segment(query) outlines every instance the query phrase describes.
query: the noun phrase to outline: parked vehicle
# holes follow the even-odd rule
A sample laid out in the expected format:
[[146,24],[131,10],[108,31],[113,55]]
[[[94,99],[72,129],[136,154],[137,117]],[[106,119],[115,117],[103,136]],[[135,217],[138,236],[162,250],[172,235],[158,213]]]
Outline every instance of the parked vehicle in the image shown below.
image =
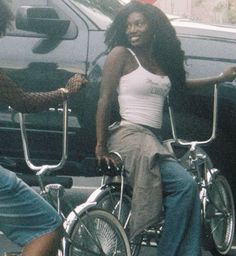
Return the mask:
[[[10,77],[26,90],[35,91],[48,91],[65,84],[70,76],[79,71],[87,75],[90,84],[80,91],[79,95],[72,98],[69,103],[71,111],[69,118],[69,159],[61,173],[69,175],[79,175],[94,176],[96,162],[94,157],[95,139],[95,115],[102,67],[105,57],[104,32],[117,10],[122,5],[122,1],[116,0],[93,1],[83,0],[12,0],[16,17],[16,22],[8,32],[6,37],[0,40],[0,68]],[[220,27],[200,24],[184,19],[174,18],[173,22],[186,54],[186,67],[189,77],[195,77],[215,75],[219,74],[225,66],[236,64],[236,29],[229,27]],[[218,169],[222,169],[229,180],[236,194],[235,178],[236,166],[236,138],[233,131],[236,126],[236,90],[235,83],[228,83],[220,88],[219,106],[220,112],[217,140],[210,146],[205,149]],[[61,146],[59,138],[61,134],[60,120],[61,112],[59,108],[53,108],[48,112],[25,116],[29,134],[29,139],[31,150],[31,157],[35,159],[40,163],[59,159]],[[212,100],[212,89],[204,89],[196,91],[188,92],[186,96],[180,97],[175,112],[179,136],[187,135],[186,139],[196,138],[197,133],[201,140],[211,131],[210,108]],[[27,173],[28,171],[24,163],[18,118],[17,114],[1,103],[0,108],[0,155],[12,160],[12,164],[6,161],[14,171]],[[168,113],[166,112],[163,130],[163,138],[171,138],[171,133],[168,118]],[[114,107],[113,119],[116,119],[117,113]]]

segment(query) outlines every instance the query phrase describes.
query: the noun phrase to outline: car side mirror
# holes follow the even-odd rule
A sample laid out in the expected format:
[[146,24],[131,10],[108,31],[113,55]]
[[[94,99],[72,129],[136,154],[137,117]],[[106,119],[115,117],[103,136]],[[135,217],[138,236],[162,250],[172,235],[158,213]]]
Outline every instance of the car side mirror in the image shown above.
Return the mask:
[[48,37],[59,37],[65,34],[67,31],[70,24],[70,20],[60,19],[57,13],[54,8],[48,7],[22,6],[17,10],[16,17],[16,28],[22,30],[34,32],[48,35]]

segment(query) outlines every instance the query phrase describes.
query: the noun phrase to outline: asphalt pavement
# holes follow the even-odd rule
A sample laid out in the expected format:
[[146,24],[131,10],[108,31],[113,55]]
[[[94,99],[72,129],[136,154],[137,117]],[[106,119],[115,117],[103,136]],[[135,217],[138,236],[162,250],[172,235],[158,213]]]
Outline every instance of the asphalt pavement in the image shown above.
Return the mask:
[[[93,178],[77,177],[73,179],[73,188],[71,189],[66,191],[66,201],[67,197],[68,197],[73,205],[77,205],[83,203],[87,198],[96,188],[100,186],[101,182],[101,179],[97,177]],[[12,243],[1,233],[0,234],[0,256],[13,256],[17,255],[18,252],[20,252],[21,248],[17,246]],[[154,256],[156,256],[156,248],[150,247],[142,247],[142,248],[139,255]],[[233,256],[236,256],[236,238],[233,244],[231,252],[227,255]],[[205,251],[203,251],[203,256],[216,256],[214,255],[213,255],[209,252]],[[70,209],[64,209],[69,213]],[[36,191],[39,189],[35,187]],[[9,254],[13,252],[16,254]]]

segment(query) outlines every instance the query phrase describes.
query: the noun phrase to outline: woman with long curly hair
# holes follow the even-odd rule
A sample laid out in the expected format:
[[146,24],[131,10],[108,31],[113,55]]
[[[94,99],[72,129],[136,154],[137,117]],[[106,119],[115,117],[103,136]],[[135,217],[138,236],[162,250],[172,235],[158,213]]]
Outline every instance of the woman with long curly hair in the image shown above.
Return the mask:
[[[168,19],[162,11],[151,5],[133,1],[120,10],[107,32],[105,41],[108,47],[108,55],[104,66],[100,94],[97,111],[97,135],[96,156],[99,164],[105,163],[109,166],[118,164],[109,152],[118,151],[122,157],[125,168],[128,173],[128,182],[133,186],[132,212],[130,234],[131,239],[141,232],[145,228],[157,222],[163,206],[165,214],[165,225],[158,248],[158,255],[165,256],[201,256],[201,233],[200,202],[197,190],[197,184],[186,171],[163,145],[160,136],[160,131],[162,124],[163,107],[166,96],[169,95],[173,104],[176,94],[183,93],[185,88],[198,88],[212,85],[216,83],[233,80],[236,76],[236,67],[228,67],[218,76],[187,81],[184,66],[184,53],[175,31]],[[114,124],[109,127],[111,108],[116,99],[118,102],[121,121]]]

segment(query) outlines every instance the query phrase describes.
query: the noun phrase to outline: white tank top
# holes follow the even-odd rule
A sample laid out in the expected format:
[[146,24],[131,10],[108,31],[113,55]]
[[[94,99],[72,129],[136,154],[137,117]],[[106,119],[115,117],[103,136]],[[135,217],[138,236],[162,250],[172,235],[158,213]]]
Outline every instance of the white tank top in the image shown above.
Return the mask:
[[139,65],[137,69],[121,77],[117,91],[118,93],[118,100],[120,108],[120,112],[121,118],[130,122],[138,124],[145,125],[156,128],[160,129],[162,125],[163,109],[165,97],[168,95],[171,85],[169,78],[166,76],[162,76],[154,74],[144,68],[140,63],[138,59],[132,50],[128,49],[134,57]]

